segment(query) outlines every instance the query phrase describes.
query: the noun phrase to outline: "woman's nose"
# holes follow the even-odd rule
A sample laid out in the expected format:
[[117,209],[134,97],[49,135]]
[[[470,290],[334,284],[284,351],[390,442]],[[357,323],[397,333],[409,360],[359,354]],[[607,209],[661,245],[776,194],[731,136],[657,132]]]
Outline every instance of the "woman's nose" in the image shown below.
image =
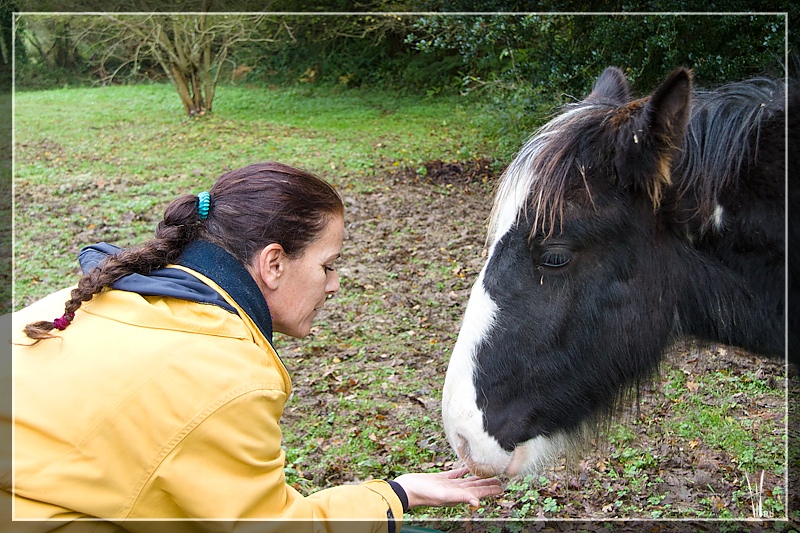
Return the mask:
[[326,292],[329,298],[339,291],[340,287],[338,272],[335,272],[332,280],[330,280],[326,288]]

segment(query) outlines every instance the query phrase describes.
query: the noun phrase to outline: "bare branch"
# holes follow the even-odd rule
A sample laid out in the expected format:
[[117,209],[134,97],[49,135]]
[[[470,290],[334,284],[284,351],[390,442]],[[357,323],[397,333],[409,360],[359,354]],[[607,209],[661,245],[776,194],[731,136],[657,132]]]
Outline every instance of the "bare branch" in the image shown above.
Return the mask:
[[74,39],[88,45],[99,64],[98,68],[104,82],[123,72],[138,73],[142,62],[148,61],[159,65],[176,89],[189,115],[201,115],[211,109],[216,87],[231,48],[241,42],[274,42],[281,39],[295,39],[288,24],[273,18],[273,25],[264,25],[265,15],[211,13],[211,0],[202,0],[202,12],[198,14],[118,13],[80,17],[80,30],[74,31]]

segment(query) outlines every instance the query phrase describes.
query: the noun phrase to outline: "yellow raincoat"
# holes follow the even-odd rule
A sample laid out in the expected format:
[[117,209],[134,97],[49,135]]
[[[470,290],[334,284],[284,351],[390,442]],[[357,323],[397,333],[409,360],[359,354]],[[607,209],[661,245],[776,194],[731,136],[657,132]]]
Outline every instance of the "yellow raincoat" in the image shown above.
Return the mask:
[[[82,305],[68,329],[53,332],[56,337],[33,344],[21,331],[26,323],[63,315],[63,304],[69,297],[69,289],[59,291],[13,314],[13,474],[0,472],[4,498],[13,500],[13,518],[68,519],[95,517],[110,519],[128,530],[153,530],[131,519],[221,519],[225,522],[168,522],[166,531],[197,530],[213,525],[215,530],[282,531],[399,531],[404,505],[389,483],[377,480],[331,488],[304,497],[285,482],[279,420],[291,389],[290,377],[271,344],[241,307],[212,280],[186,267],[175,267],[190,273],[216,291],[238,311],[238,315],[217,306],[160,296],[146,296],[121,290],[105,291]],[[48,530],[63,524],[50,522],[42,529],[42,524],[13,523],[11,531],[25,531],[21,526],[36,526],[35,531]],[[0,429],[7,434],[12,419],[3,411]],[[271,518],[269,527],[240,520]]]

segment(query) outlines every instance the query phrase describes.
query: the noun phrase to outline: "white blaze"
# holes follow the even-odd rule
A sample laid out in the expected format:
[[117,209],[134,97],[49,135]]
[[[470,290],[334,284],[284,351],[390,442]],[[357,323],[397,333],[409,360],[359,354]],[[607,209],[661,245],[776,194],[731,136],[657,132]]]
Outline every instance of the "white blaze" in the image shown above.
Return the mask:
[[476,369],[475,358],[475,351],[478,344],[487,334],[494,322],[497,311],[497,307],[483,288],[482,282],[486,266],[482,271],[473,287],[456,344],[449,363],[443,390],[442,416],[446,435],[452,447],[459,452],[459,456],[474,468],[472,461],[477,461],[493,472],[503,472],[511,459],[511,455],[503,450],[495,439],[487,434],[483,429],[483,416],[477,405],[477,396],[473,381],[473,375]]
[[524,475],[547,463],[565,444],[563,436],[539,437],[518,444],[513,452],[507,452],[483,429],[483,414],[477,406],[477,392],[474,385],[473,374],[477,371],[476,352],[480,343],[491,331],[501,310],[484,289],[483,282],[498,242],[515,224],[526,205],[533,178],[528,170],[532,159],[547,139],[548,133],[542,132],[527,144],[504,173],[490,222],[490,236],[492,240],[486,263],[472,288],[457,341],[450,359],[443,390],[442,411],[444,428],[449,442],[474,473],[485,476],[505,474],[509,476]]
[[541,436],[518,444],[513,453],[504,450],[495,439],[484,430],[482,413],[477,406],[477,394],[472,377],[476,371],[476,348],[494,325],[499,309],[484,289],[483,283],[486,267],[485,265],[473,287],[456,344],[449,363],[443,390],[442,413],[444,427],[449,443],[475,474],[489,476],[504,474],[511,477],[533,472],[553,459],[567,442],[560,434],[553,439]]

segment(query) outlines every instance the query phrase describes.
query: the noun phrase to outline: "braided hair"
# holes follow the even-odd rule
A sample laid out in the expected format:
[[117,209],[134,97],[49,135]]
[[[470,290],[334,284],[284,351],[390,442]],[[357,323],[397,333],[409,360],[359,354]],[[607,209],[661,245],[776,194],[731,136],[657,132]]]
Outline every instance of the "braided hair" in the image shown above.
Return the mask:
[[124,276],[131,274],[146,274],[178,261],[187,245],[197,240],[205,240],[220,246],[247,267],[259,250],[272,243],[279,243],[289,257],[297,257],[322,233],[331,218],[343,215],[344,207],[338,192],[329,184],[313,174],[277,162],[262,162],[231,171],[220,176],[208,193],[211,207],[198,213],[198,207],[207,208],[196,195],[184,194],[170,203],[157,227],[153,238],[137,246],[121,250],[81,277],[65,305],[64,315],[52,321],[39,321],[28,324],[24,329],[26,335],[37,342],[52,337],[52,329],[62,330],[69,326],[80,306]]

